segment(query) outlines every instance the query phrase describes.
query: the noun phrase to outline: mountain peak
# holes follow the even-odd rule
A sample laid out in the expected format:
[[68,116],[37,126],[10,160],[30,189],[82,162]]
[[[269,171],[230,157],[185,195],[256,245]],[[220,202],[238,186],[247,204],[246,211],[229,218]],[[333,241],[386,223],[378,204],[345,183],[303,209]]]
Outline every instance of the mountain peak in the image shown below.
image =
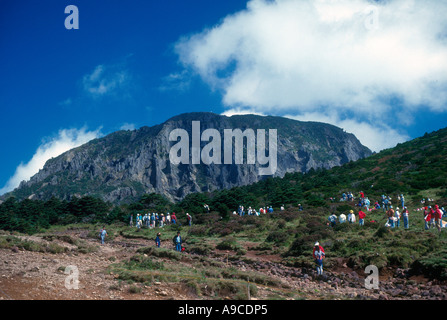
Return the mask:
[[[237,164],[234,153],[230,162],[218,164],[191,163],[173,164],[170,158],[171,148],[178,142],[169,140],[170,133],[177,128],[193,142],[193,125],[201,136],[206,129],[214,129],[213,133],[221,138],[221,153],[224,154],[224,134],[230,130],[240,129],[245,133],[252,131],[264,130],[267,136],[276,134],[277,167],[272,175],[282,177],[288,172],[306,172],[313,168],[329,168],[360,159],[371,155],[371,151],[360,143],[355,137],[332,125],[315,122],[303,122],[275,116],[245,115],[234,115],[229,117],[209,112],[191,112],[174,116],[161,124],[150,127],[145,126],[133,131],[118,131],[69,151],[47,162],[42,170],[10,194],[20,198],[32,197],[44,200],[54,196],[69,200],[75,195],[88,196],[98,196],[110,202],[124,202],[131,201],[146,193],[160,193],[172,200],[179,200],[193,192],[201,192],[250,184],[262,180],[266,176],[259,175],[260,169],[265,167],[265,163],[248,163],[247,154],[250,150],[246,138],[243,147],[243,162]],[[202,137],[196,142],[202,153],[208,144],[216,142]],[[191,153],[197,152],[191,146]]]

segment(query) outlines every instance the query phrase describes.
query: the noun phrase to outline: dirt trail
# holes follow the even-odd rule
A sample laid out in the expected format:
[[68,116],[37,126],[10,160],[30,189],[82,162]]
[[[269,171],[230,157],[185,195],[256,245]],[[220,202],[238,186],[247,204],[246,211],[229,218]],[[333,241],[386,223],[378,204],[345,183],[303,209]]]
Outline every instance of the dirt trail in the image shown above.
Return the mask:
[[[154,245],[152,241],[141,239],[127,239],[119,236],[101,246],[98,240],[86,238],[86,231],[71,230],[63,233],[76,240],[80,239],[99,249],[95,252],[81,253],[74,251],[54,254],[13,249],[0,249],[0,299],[53,300],[137,300],[141,299],[152,300],[164,300],[171,299],[180,300],[199,299],[178,283],[168,284],[161,282],[155,282],[147,286],[141,286],[141,292],[131,293],[128,284],[117,280],[116,275],[110,273],[107,269],[111,264],[126,261],[133,256],[138,248]],[[346,266],[329,272],[324,279],[314,279],[312,271],[286,267],[280,264],[281,256],[272,254],[264,255],[250,249],[248,243],[246,257],[256,262],[248,264],[241,261],[231,261],[232,266],[245,270],[260,272],[285,283],[295,292],[299,292],[307,299],[418,299],[425,298],[446,299],[446,286],[434,285],[425,279],[413,278],[410,286],[402,279],[395,279],[390,282],[383,277],[380,290],[365,290],[363,276]],[[77,290],[71,280],[73,274],[65,273],[68,266],[77,267],[79,281]],[[268,287],[258,286],[257,299],[269,299],[271,293]],[[37,236],[21,236],[20,239],[44,243],[50,242]],[[54,238],[51,242],[70,249],[76,246]],[[165,241],[161,246],[169,246],[169,241]],[[222,254],[219,259],[224,260],[226,255]]]

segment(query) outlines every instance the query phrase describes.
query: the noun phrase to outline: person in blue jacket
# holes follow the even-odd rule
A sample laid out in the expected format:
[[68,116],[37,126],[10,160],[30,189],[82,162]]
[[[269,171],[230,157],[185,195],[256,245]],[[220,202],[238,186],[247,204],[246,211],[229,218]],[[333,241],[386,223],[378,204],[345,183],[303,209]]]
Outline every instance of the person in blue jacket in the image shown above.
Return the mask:
[[174,245],[175,243],[176,251],[177,251],[181,252],[182,246],[182,239],[180,235],[180,232],[177,232],[177,234],[173,239]]
[[155,238],[155,243],[158,248],[160,248],[161,244],[161,238],[160,240],[161,233],[158,233],[156,239]]
[[105,237],[107,234],[105,227],[105,225],[100,232],[101,244],[104,244]]

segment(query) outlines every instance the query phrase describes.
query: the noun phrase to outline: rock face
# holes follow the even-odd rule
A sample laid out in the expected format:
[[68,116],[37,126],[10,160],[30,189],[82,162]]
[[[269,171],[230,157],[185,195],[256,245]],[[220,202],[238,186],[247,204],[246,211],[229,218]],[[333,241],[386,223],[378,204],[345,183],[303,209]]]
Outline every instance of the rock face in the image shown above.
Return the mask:
[[[46,200],[54,196],[68,200],[75,196],[98,196],[107,201],[116,202],[132,201],[145,193],[161,193],[171,200],[178,200],[193,192],[201,192],[250,184],[268,177],[259,173],[258,169],[267,166],[259,164],[259,157],[254,164],[246,164],[247,143],[244,138],[244,153],[243,164],[235,164],[234,151],[231,164],[191,164],[173,164],[169,157],[170,149],[181,140],[169,141],[169,134],[176,129],[183,129],[189,134],[189,144],[191,148],[193,138],[192,121],[200,121],[200,133],[207,129],[216,129],[221,135],[221,158],[224,163],[224,129],[239,129],[243,132],[247,129],[252,129],[256,137],[257,130],[264,129],[267,149],[269,129],[277,129],[277,168],[273,175],[282,177],[288,172],[306,172],[313,168],[329,168],[372,155],[371,151],[360,143],[354,135],[345,132],[339,128],[328,124],[313,122],[302,122],[285,118],[268,116],[242,115],[228,117],[210,113],[187,113],[172,118],[162,124],[131,131],[118,131],[69,151],[56,158],[48,160],[43,169],[26,182],[22,182],[20,186],[10,194],[20,199],[32,196],[37,199]],[[200,143],[201,150],[210,143],[214,139],[206,139]],[[190,149],[190,160],[194,150]]]

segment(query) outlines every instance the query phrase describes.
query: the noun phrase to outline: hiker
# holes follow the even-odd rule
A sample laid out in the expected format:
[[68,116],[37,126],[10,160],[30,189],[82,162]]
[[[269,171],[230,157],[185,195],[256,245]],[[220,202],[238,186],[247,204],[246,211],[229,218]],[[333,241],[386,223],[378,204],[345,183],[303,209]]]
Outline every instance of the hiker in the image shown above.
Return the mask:
[[284,211],[285,210],[284,205],[284,204],[280,207],[280,211]]
[[438,205],[435,205],[434,215],[435,223],[436,221],[436,226],[439,232],[441,232],[442,222],[442,216],[443,214],[441,210],[440,210]]
[[369,211],[369,208],[371,203],[368,197],[366,197],[364,202],[364,206],[365,206],[367,211]]
[[155,243],[158,248],[160,248],[161,244],[161,238],[160,240],[161,233],[157,233],[157,237],[155,239]]
[[130,215],[129,226],[132,227],[133,225],[133,214]]
[[399,207],[396,207],[395,216],[396,226],[397,228],[400,227],[400,218],[401,216],[399,211]]
[[204,204],[204,207],[208,214],[210,211],[210,209],[208,205],[206,204]]
[[407,208],[408,207],[404,207],[404,209],[402,213],[403,220],[404,224],[404,228],[407,229],[409,228],[409,212]]
[[405,203],[405,199],[402,193],[400,196],[401,205],[403,209]]
[[328,219],[330,223],[331,228],[332,227],[335,227],[336,225],[337,217],[335,213],[331,213],[333,214],[329,216]]
[[152,214],[150,218],[150,224],[151,228],[155,228],[155,213],[152,213]]
[[324,250],[322,246],[320,246],[319,242],[316,242],[314,246],[313,253],[313,257],[317,266],[317,273],[318,275],[322,275],[323,273],[323,260],[325,256],[325,254]]
[[351,225],[352,224],[356,222],[356,218],[353,210],[350,210],[349,214],[348,215],[348,221]]
[[366,214],[360,209],[358,213],[359,215],[359,225],[362,226],[364,225],[364,220],[366,216]]
[[435,210],[430,206],[428,207],[431,215],[430,226],[431,227],[435,227]]
[[346,216],[343,212],[339,217],[339,223],[345,223],[346,221]]
[[268,210],[268,213],[273,213],[274,211],[271,205]]
[[177,219],[175,215],[175,212],[173,212],[171,216],[171,218],[172,224],[176,224]]
[[426,230],[428,230],[430,227],[429,223],[431,220],[431,213],[429,209],[427,208],[429,207],[425,207],[424,213],[425,229]]
[[386,197],[383,201],[383,210],[384,212],[389,210],[389,199],[387,198]]
[[187,223],[190,227],[192,223],[192,217],[188,214],[190,213],[186,213],[186,214]]
[[169,212],[168,211],[166,218],[167,225],[170,225],[171,223],[171,216]]
[[180,232],[178,231],[176,236],[174,236],[173,241],[175,246],[175,250],[180,252],[182,247],[182,240],[180,234]]
[[136,225],[139,230],[140,228],[140,216],[141,215],[137,214],[136,221]]
[[300,204],[298,204],[298,207],[299,211],[303,211],[303,206]]
[[394,210],[391,205],[390,208],[387,212],[386,215],[388,219],[388,226],[391,226],[389,227],[394,228],[395,226],[395,222],[394,224],[395,215],[394,217],[395,213]]
[[104,225],[100,232],[101,244],[104,244],[105,236],[106,238],[107,233],[105,229],[105,227]]

